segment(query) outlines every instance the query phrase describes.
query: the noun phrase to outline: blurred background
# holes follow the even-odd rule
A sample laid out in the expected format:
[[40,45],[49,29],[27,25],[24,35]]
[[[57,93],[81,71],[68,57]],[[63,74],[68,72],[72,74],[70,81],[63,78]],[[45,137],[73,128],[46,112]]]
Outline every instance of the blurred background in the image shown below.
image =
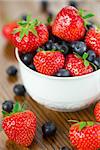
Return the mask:
[[17,18],[22,15],[31,14],[35,17],[37,17],[41,19],[42,20],[46,20],[46,16],[50,15],[52,18],[52,16],[54,17],[59,10],[63,7],[67,5],[73,5],[78,8],[82,8],[87,10],[95,14],[95,16],[93,20],[94,21],[97,23],[100,23],[100,0],[0,0],[0,26],[1,26],[7,22]]

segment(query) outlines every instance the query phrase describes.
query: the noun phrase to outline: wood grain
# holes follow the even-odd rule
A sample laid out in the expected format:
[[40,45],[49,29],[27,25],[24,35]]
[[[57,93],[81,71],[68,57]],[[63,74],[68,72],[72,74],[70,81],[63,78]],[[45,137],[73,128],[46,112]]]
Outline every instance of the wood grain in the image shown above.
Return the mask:
[[[69,129],[71,125],[72,124],[67,121],[72,119],[79,120],[94,120],[94,118],[93,114],[90,113],[90,108],[80,111],[72,113],[67,113],[52,111],[36,103],[31,97],[27,95],[26,98],[25,97],[29,109],[36,113],[37,117],[37,129],[36,136],[31,146],[28,148],[21,147],[20,145],[17,145],[11,141],[7,140],[7,138],[3,131],[0,134],[0,150],[58,150],[61,148],[59,147],[65,146],[69,147],[70,150],[74,149],[73,148],[69,140]],[[22,97],[16,97],[13,92],[13,86],[18,83],[22,83],[20,75],[20,72],[18,72],[18,76],[15,78],[9,78],[6,73],[6,70],[9,65],[14,65],[19,69],[15,56],[14,51],[14,47],[13,47],[8,43],[4,40],[4,39],[0,34],[0,111],[1,109],[2,103],[4,100],[11,99],[14,101],[17,100],[21,102],[22,104],[23,100]],[[45,121],[47,121],[50,120],[54,122],[56,124],[57,128],[57,132],[55,136],[55,137],[50,138],[46,139],[43,138],[42,135],[41,127]],[[3,2],[0,2],[0,11],[2,11],[1,15],[0,26],[3,24],[4,18],[7,14],[6,13],[10,11],[10,15],[13,15],[10,8],[11,8],[9,4],[5,2],[1,1]],[[32,7],[28,5],[28,8],[31,8],[31,12],[32,11]],[[17,4],[18,11],[20,6],[18,5]],[[7,8],[6,12],[4,9],[5,8],[6,9]],[[98,0],[98,4],[100,4],[99,2]],[[13,7],[13,3],[11,6]],[[25,6],[24,4],[23,8]],[[17,13],[16,17],[18,15]]]

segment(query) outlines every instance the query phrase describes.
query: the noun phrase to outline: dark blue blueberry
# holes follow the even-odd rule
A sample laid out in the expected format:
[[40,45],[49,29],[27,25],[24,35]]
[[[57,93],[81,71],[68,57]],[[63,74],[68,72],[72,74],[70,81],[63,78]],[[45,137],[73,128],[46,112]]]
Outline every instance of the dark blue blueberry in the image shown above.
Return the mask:
[[57,46],[55,42],[53,45],[52,43],[52,48],[53,50],[57,50]]
[[87,48],[85,43],[81,41],[76,41],[71,43],[71,48],[72,46],[73,51],[80,55],[83,55],[84,51],[85,53]]
[[69,47],[67,45],[63,45],[62,44],[61,49],[64,50],[63,54],[66,55],[67,55],[69,51]]
[[17,72],[18,72],[16,67],[14,66],[9,66],[6,71],[9,76],[16,76]]
[[55,75],[55,76],[60,77],[70,77],[71,76],[69,71],[65,69],[60,69]]
[[41,3],[41,9],[43,12],[47,12],[48,8],[48,1],[46,0],[42,0]]
[[33,60],[33,54],[31,53],[27,53],[23,55],[22,58],[23,63],[27,65],[31,64]]
[[16,84],[13,89],[14,93],[18,96],[25,96],[26,90],[24,86],[25,85],[20,84]]
[[12,112],[13,108],[13,103],[14,105],[13,101],[10,100],[6,100],[2,105],[2,110],[9,113]]
[[34,65],[35,64],[30,64],[28,67],[33,70],[36,71],[36,69]]
[[21,19],[26,21],[27,19],[27,14],[26,16],[25,14],[21,16]]
[[87,60],[91,62],[93,62],[93,61],[96,57],[96,55],[94,51],[92,50],[88,50],[87,52],[88,56]]
[[54,123],[50,121],[48,122],[47,122],[44,124],[43,124],[42,128],[43,136],[46,137],[54,136],[56,132],[57,129]]
[[69,3],[69,5],[74,7],[77,8],[78,8],[78,4],[76,0],[70,0]]
[[96,57],[98,58],[95,58],[93,62],[97,67],[99,70],[100,68],[100,57]]
[[61,146],[60,150],[71,150],[66,146],[62,147]]
[[53,49],[52,48],[52,44],[51,43],[47,43],[46,45],[46,49],[49,50]]

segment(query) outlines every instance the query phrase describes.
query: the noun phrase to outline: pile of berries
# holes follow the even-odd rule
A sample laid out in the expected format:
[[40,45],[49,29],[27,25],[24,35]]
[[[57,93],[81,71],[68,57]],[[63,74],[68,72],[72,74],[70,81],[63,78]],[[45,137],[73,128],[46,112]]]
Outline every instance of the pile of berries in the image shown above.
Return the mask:
[[63,77],[80,76],[91,73],[92,72],[96,70],[100,69],[100,29],[96,27],[92,26],[88,24],[87,23],[86,19],[93,16],[93,14],[83,14],[86,12],[83,10],[78,10],[75,8],[71,6],[67,6],[62,9],[57,15],[54,21],[53,20],[51,24],[46,24],[46,25],[40,22],[35,18],[33,19],[29,16],[26,17],[26,19],[19,20],[18,23],[13,22],[12,24],[7,24],[9,25],[4,26],[3,31],[4,35],[14,44],[14,46],[18,48],[21,60],[23,61],[23,63],[33,70],[46,75],[52,76]]

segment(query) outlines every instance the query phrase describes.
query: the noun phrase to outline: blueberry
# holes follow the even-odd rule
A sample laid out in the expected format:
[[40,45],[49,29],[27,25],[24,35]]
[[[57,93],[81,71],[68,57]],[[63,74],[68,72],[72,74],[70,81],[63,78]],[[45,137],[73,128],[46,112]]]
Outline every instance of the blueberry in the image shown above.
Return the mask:
[[68,54],[69,50],[68,46],[67,45],[63,45],[62,44],[61,49],[65,51],[63,53],[64,55]]
[[21,19],[26,21],[27,19],[27,14],[26,16],[25,14],[21,16]]
[[22,60],[24,64],[29,65],[32,63],[33,59],[33,54],[29,53],[27,53],[22,56]]
[[79,55],[83,55],[84,51],[85,53],[87,48],[85,43],[81,41],[75,41],[71,43],[71,46],[74,52],[78,53]]
[[93,62],[97,67],[99,70],[100,68],[100,57],[96,57],[98,58],[95,58]]
[[9,113],[12,112],[13,108],[13,103],[14,105],[13,101],[9,100],[5,101],[2,105],[2,110]]
[[53,50],[57,50],[57,46],[55,42],[53,45],[52,43],[52,48]]
[[44,124],[43,124],[42,128],[43,136],[46,137],[54,136],[56,132],[57,129],[54,123],[50,121],[48,122],[47,122]]
[[60,77],[70,77],[71,76],[69,71],[65,69],[60,69],[55,75],[55,76]]
[[64,146],[65,147],[61,147],[60,150],[70,150],[68,147]]
[[35,64],[30,64],[28,67],[33,70],[36,71],[36,69],[34,65]]
[[6,71],[9,76],[16,76],[17,72],[18,72],[16,67],[14,66],[9,66]]
[[24,86],[25,85],[20,84],[16,84],[13,89],[14,93],[18,96],[25,96],[26,90]]
[[78,3],[74,0],[70,0],[69,3],[69,5],[74,7],[77,8],[78,8]]
[[53,49],[52,48],[52,44],[51,43],[47,43],[46,45],[46,49],[49,50]]
[[93,61],[96,57],[96,55],[94,51],[92,50],[88,50],[87,52],[88,56],[87,60],[91,62],[93,62]]

